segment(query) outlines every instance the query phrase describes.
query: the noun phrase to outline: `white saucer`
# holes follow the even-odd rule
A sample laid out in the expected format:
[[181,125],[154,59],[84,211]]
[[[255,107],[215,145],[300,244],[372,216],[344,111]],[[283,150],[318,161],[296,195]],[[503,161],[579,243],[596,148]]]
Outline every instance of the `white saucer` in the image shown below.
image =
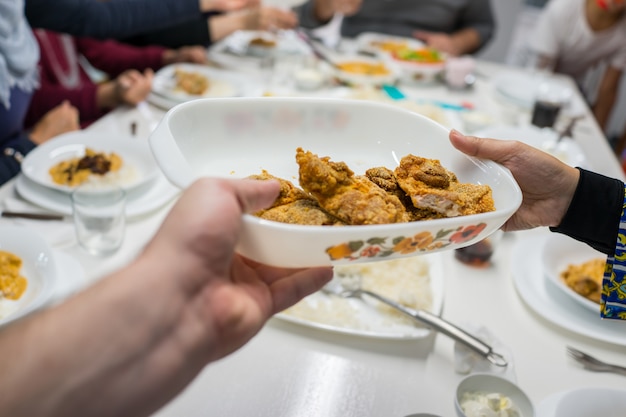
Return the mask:
[[626,391],[612,388],[592,387],[588,387],[558,392],[549,396],[540,403],[536,410],[536,417],[586,417],[591,416],[614,417],[623,417],[626,404]]
[[[175,187],[160,173],[154,184],[147,190],[128,194],[126,209],[126,214],[128,218],[137,217],[151,212],[161,207],[170,201],[180,192],[179,188]],[[72,211],[70,195],[51,189],[42,186],[29,180],[25,176],[20,174],[17,178],[15,185],[17,193],[26,200],[43,208],[66,215],[71,215]]]

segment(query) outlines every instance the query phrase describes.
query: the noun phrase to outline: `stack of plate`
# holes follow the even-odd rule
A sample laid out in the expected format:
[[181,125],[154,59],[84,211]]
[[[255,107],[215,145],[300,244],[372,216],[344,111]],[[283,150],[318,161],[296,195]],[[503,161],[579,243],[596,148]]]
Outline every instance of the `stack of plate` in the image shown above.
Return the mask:
[[[169,109],[180,103],[200,98],[216,98],[248,96],[261,96],[261,86],[242,74],[198,64],[180,63],[164,67],[155,73],[151,94],[147,97],[150,103],[160,108]],[[196,74],[201,77],[205,77],[208,82],[208,88],[201,94],[190,94],[177,86],[177,71]]]
[[116,153],[122,158],[123,164],[119,175],[112,184],[103,184],[94,185],[94,190],[105,190],[111,185],[116,185],[125,189],[127,193],[126,215],[130,218],[142,215],[157,209],[165,204],[178,194],[179,190],[170,184],[163,175],[154,160],[148,142],[130,137],[112,136],[106,133],[94,133],[87,131],[78,131],[59,136],[37,147],[26,156],[22,164],[22,174],[17,177],[16,190],[22,198],[40,207],[69,216],[72,212],[70,196],[73,188],[55,183],[49,173],[51,167],[62,161],[84,156],[87,147],[97,152]]

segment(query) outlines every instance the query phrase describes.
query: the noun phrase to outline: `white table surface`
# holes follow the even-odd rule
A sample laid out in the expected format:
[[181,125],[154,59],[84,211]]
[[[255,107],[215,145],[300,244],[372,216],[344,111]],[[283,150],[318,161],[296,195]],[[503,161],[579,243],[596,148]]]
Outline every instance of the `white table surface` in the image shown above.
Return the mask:
[[[160,417],[175,416],[251,416],[266,417],[289,416],[359,417],[402,416],[419,412],[428,412],[445,416],[454,416],[453,398],[455,386],[462,376],[454,372],[453,342],[442,334],[414,341],[382,340],[344,335],[307,328],[273,319],[251,342],[227,358],[209,365],[187,389],[155,415]],[[580,387],[618,387],[624,384],[623,376],[598,374],[583,370],[566,356],[565,345],[572,345],[608,360],[626,364],[626,347],[595,340],[574,334],[550,323],[527,307],[513,285],[511,265],[512,250],[517,240],[548,234],[547,229],[505,234],[495,254],[493,266],[485,269],[478,269],[459,264],[450,252],[445,254],[445,299],[442,317],[457,323],[486,327],[513,355],[513,367],[509,371],[537,406],[551,394]],[[170,205],[129,223],[123,248],[113,256],[102,258],[91,256],[72,243],[58,248],[80,262],[88,279],[94,281],[132,260],[154,233],[169,209]],[[511,108],[494,97],[490,79],[503,71],[518,71],[495,64],[480,61],[478,69],[482,75],[472,91],[452,92],[441,86],[424,88],[424,96],[455,102],[468,100],[498,119]],[[604,136],[587,109],[587,117],[577,125],[575,137],[595,171],[623,179],[623,173]],[[117,109],[90,127],[94,131],[128,134],[131,122],[137,122],[137,140],[145,140],[163,114],[162,110],[143,103],[139,108]],[[0,200],[15,196],[13,180],[0,188]],[[525,124],[529,117],[527,112],[517,112],[518,121]]]

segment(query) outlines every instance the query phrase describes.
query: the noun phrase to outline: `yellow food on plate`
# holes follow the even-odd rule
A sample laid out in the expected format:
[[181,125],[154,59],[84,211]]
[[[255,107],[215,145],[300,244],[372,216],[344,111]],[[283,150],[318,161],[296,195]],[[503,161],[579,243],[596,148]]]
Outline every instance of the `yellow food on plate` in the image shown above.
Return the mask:
[[204,75],[197,72],[189,71],[185,71],[180,69],[176,69],[175,72],[176,84],[176,88],[181,90],[188,94],[195,95],[200,95],[207,91],[210,86],[209,79]]
[[400,50],[408,48],[408,42],[406,41],[382,40],[384,41],[372,41],[371,46],[386,52],[391,52]]
[[22,260],[17,255],[4,251],[0,251],[0,299],[5,298],[11,300],[18,300],[24,293],[27,287],[27,282],[26,278],[20,275],[20,270],[22,266]]
[[250,46],[269,48],[274,48],[276,45],[276,41],[269,39],[268,39],[261,37],[257,37],[252,39],[251,39],[249,43]]
[[54,183],[72,187],[77,186],[89,180],[92,175],[103,176],[110,172],[114,172],[119,171],[122,166],[123,162],[121,157],[113,152],[109,154],[96,151],[90,148],[86,148],[85,155],[60,162],[50,168],[49,173]]
[[357,75],[378,76],[385,76],[391,73],[389,69],[382,63],[373,63],[362,61],[345,61],[347,62],[338,63],[337,66],[341,71],[348,73]]
[[580,264],[571,264],[561,273],[560,277],[567,286],[580,295],[596,303],[600,303],[602,288],[602,281],[606,262],[604,258],[596,258]]

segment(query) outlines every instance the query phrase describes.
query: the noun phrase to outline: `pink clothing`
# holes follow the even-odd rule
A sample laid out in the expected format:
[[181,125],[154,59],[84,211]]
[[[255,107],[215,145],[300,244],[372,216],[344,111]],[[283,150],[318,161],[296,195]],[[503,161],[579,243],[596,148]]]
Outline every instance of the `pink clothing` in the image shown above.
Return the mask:
[[83,55],[92,66],[104,72],[112,79],[128,69],[144,70],[148,68],[156,70],[163,66],[162,59],[165,48],[154,46],[136,47],[120,43],[112,40],[102,41],[89,38],[80,38],[44,30],[34,30],[41,52],[39,64],[41,86],[34,94],[26,119],[26,127],[32,126],[47,112],[65,100],[67,100],[79,110],[81,126],[85,127],[106,113],[109,109],[99,109],[96,100],[97,86],[79,63],[79,56]]

